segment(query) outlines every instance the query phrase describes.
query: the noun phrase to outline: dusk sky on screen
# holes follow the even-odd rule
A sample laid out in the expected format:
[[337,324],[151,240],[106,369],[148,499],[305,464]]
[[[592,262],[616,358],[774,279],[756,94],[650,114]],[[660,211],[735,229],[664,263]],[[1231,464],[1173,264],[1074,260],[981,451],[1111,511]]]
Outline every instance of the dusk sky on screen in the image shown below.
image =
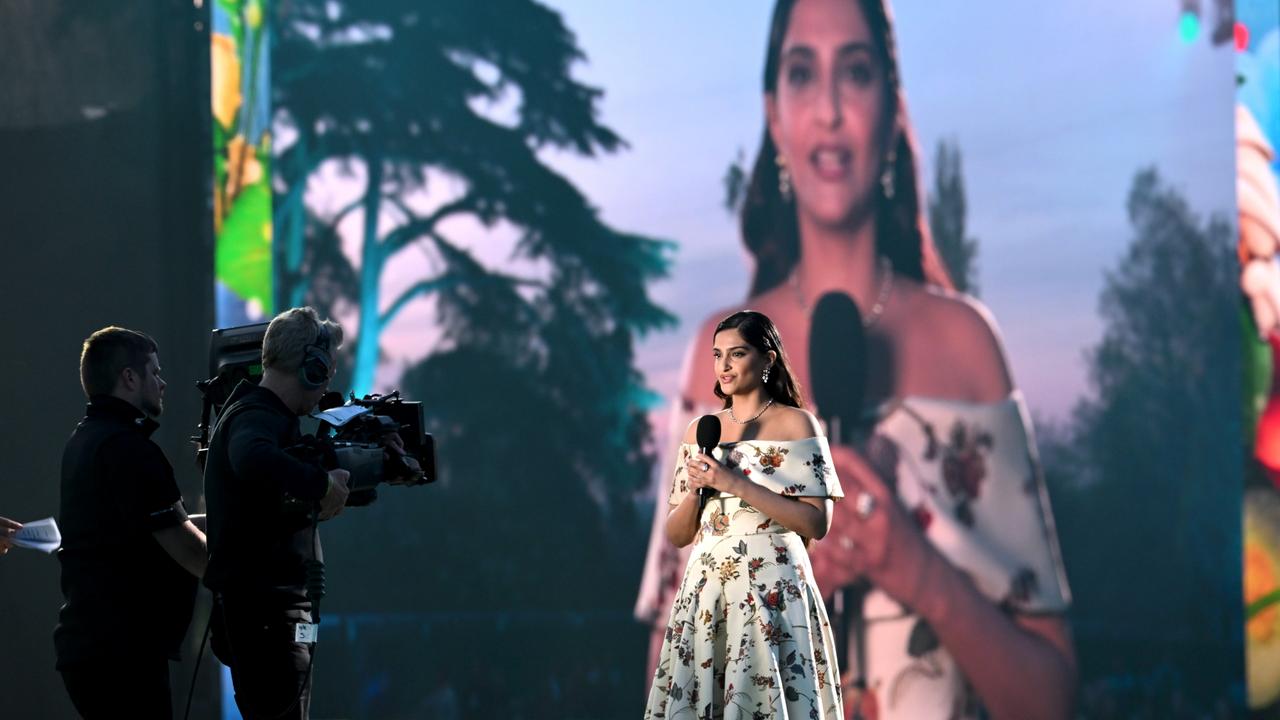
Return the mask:
[[[970,235],[979,239],[979,294],[998,322],[1017,382],[1037,416],[1063,419],[1087,388],[1086,352],[1102,335],[1097,303],[1105,271],[1118,263],[1131,237],[1124,204],[1134,173],[1153,164],[1202,216],[1218,212],[1234,221],[1234,53],[1229,44],[1214,48],[1206,36],[1213,12],[1208,3],[1201,36],[1189,44],[1179,38],[1177,0],[943,3],[916,1],[894,5],[904,85],[923,158],[926,189],[932,178],[932,154],[940,138],[955,140],[963,153]],[[771,3],[740,0],[624,3],[566,0],[553,2],[589,59],[575,67],[575,78],[604,90],[599,119],[628,141],[627,150],[594,159],[544,152],[544,159],[570,178],[617,229],[676,241],[672,278],[652,285],[652,296],[681,320],[677,328],[648,336],[639,344],[638,363],[652,388],[668,398],[677,386],[681,362],[695,326],[706,314],[745,298],[749,269],[734,219],[723,208],[722,176],[740,150],[753,160],[763,124],[759,82]],[[378,385],[395,384],[400,368],[427,350],[425,328],[434,317],[428,302],[418,302],[383,332],[384,362]],[[410,259],[391,266],[384,277],[384,301],[424,271]],[[484,236],[461,225],[455,233],[477,233],[472,247],[495,263],[506,258],[501,230]]]

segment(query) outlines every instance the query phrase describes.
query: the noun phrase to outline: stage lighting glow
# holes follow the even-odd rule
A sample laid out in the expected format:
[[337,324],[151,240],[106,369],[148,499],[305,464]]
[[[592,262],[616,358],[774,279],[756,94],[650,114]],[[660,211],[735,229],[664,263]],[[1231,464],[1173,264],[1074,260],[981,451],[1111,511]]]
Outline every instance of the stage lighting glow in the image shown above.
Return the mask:
[[1189,44],[1195,40],[1198,35],[1200,27],[1200,20],[1197,14],[1188,10],[1182,14],[1179,24],[1179,34],[1182,41]]

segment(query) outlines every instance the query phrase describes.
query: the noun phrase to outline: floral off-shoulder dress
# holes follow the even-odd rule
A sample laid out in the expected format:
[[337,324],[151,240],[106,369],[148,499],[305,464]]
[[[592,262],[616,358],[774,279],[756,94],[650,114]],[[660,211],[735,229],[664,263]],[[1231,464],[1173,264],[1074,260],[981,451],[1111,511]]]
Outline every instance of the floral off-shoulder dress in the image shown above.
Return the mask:
[[[980,591],[1009,615],[1063,613],[1071,602],[1052,515],[1022,397],[1017,391],[1000,403],[982,404],[911,397],[886,406],[865,451],[870,462],[895,489],[904,507],[913,515],[929,541],[957,568],[968,575]],[[925,621],[884,593],[873,588],[864,602],[866,691],[852,702],[864,720],[926,720],[982,717],[981,704],[956,664]],[[849,637],[851,651],[844,661],[847,676],[857,676],[857,635]]]
[[[644,717],[706,719],[806,718],[812,720],[833,720],[841,716],[841,697],[833,633],[801,538],[737,497],[720,494],[707,502],[700,517],[701,526],[673,604]],[[749,480],[782,495],[839,499],[842,495],[825,437],[792,441],[742,441],[717,447],[714,456]],[[694,445],[681,445],[669,503],[679,504],[689,491],[684,462],[698,450]]]

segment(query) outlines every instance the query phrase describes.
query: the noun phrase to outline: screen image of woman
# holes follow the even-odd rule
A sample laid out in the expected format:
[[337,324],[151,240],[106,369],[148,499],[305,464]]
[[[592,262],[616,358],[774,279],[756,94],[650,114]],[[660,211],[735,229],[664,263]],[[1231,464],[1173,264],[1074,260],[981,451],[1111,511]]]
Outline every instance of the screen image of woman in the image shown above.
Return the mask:
[[[922,219],[916,152],[901,85],[890,10],[882,0],[779,0],[774,9],[764,67],[765,132],[749,181],[741,217],[742,237],[756,267],[744,305],[710,313],[689,351],[673,425],[721,406],[706,379],[705,348],[721,319],[747,306],[771,318],[785,342],[800,392],[812,387],[810,347],[814,306],[829,291],[848,295],[859,307],[866,338],[865,377],[849,379],[865,384],[866,428],[857,442],[830,441],[830,455],[847,501],[834,504],[831,531],[809,549],[816,583],[830,603],[839,646],[845,717],[905,718],[998,717],[1071,717],[1077,665],[1065,615],[1070,596],[1025,403],[1011,377],[994,321],[978,301],[954,292]],[[650,669],[661,677],[670,635],[667,608],[686,597],[678,582],[698,565],[674,549],[656,520],[637,611],[655,620]],[[719,695],[712,716],[738,717],[726,687],[699,689]],[[853,603],[847,587],[869,586]],[[667,520],[666,493],[660,494],[659,516]]]

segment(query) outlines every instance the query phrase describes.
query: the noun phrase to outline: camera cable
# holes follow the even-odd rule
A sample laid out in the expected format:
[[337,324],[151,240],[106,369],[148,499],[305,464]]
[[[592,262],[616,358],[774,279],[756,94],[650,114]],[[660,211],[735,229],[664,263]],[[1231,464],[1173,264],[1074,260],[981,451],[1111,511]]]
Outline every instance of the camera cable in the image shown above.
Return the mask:
[[[320,622],[319,602],[324,597],[326,589],[323,561],[316,559],[319,555],[318,532],[318,507],[311,512],[311,524],[313,547],[313,558],[304,561],[306,594],[311,603],[311,612],[313,624],[317,626],[316,631],[318,640],[318,626]],[[184,712],[184,720],[188,720],[199,670],[204,651],[211,632],[214,608],[211,608],[210,614],[197,656]],[[311,681],[318,642],[313,639],[307,669],[296,696],[281,712],[270,716],[273,720],[277,720],[294,709],[298,704]],[[222,613],[224,627],[228,627],[224,605],[219,597],[215,597],[213,605]],[[235,664],[235,654],[229,631],[227,631],[227,648],[232,664]]]

